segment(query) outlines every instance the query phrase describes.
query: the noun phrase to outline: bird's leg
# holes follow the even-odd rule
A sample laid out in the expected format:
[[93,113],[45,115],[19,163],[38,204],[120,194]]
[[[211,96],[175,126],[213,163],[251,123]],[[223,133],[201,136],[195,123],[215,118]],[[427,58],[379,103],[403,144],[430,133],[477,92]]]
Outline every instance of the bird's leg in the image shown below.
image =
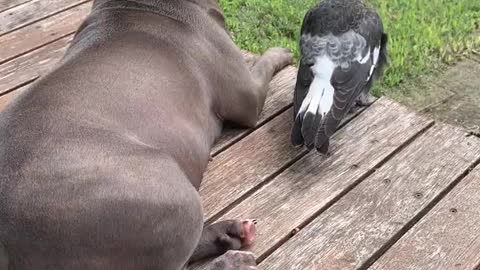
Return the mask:
[[356,105],[360,106],[361,107],[369,106],[375,101],[375,97],[372,95],[367,91],[362,91],[356,101]]
[[377,99],[367,91],[362,91],[358,97],[357,98],[354,104],[351,108],[349,112],[350,114],[354,114],[360,110],[361,108],[369,106]]

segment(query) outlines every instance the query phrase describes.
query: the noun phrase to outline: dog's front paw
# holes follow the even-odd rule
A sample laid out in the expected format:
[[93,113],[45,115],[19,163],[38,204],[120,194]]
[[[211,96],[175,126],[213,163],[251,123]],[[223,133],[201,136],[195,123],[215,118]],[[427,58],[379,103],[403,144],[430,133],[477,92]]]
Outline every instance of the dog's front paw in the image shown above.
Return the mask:
[[256,220],[226,220],[208,226],[204,228],[201,238],[193,254],[190,259],[190,263],[198,261],[209,257],[221,255],[230,250],[238,250],[242,248],[250,246],[253,243],[255,235],[255,228]]
[[255,237],[255,230],[256,220],[249,220],[228,220],[219,222],[211,225],[206,228],[208,230],[208,234],[215,238],[215,243],[220,249],[227,250],[237,250],[246,247],[250,246],[253,242]]

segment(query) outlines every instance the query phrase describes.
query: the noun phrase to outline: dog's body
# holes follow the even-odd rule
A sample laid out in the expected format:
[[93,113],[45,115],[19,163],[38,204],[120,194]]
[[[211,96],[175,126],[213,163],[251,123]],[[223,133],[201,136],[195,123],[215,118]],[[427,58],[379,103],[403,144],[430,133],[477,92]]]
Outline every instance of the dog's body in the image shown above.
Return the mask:
[[[199,242],[203,243],[197,259],[225,252],[209,242],[218,241],[218,235],[202,236],[203,218],[198,189],[208,162],[211,147],[221,132],[223,120],[229,120],[245,126],[253,126],[263,106],[269,81],[274,73],[291,62],[292,55],[285,49],[272,49],[258,59],[252,70],[248,69],[239,50],[231,40],[224,27],[223,17],[216,2],[212,0],[175,1],[122,0],[96,1],[90,16],[81,27],[61,64],[24,93],[0,115],[0,239],[9,261],[9,269],[21,270],[26,269],[183,269]],[[239,248],[236,237],[246,232],[231,232],[232,228],[243,229],[236,220],[228,225],[223,224],[214,231],[234,237],[226,240],[228,248]]]

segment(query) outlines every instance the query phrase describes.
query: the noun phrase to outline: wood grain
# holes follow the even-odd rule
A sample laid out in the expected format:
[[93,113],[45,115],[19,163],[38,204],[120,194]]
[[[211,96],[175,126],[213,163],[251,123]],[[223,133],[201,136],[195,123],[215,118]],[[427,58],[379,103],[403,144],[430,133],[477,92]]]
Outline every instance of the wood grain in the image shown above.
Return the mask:
[[[292,231],[313,216],[366,174],[410,139],[432,123],[392,101],[382,98],[332,137],[331,156],[327,157],[319,155],[316,151],[310,153],[290,167],[265,186],[253,194],[219,219],[244,218],[255,218],[260,221],[257,230],[257,239],[252,251],[258,256],[262,257],[283,239],[289,237]],[[273,161],[284,157],[273,153],[264,159]],[[280,136],[288,137],[288,130],[284,130]],[[252,177],[247,177],[243,181],[248,183]],[[266,151],[259,147],[257,151]],[[229,188],[234,190],[238,188],[234,186]],[[210,205],[205,205],[208,212]],[[219,202],[222,197],[216,197]],[[227,177],[224,181],[228,183]],[[292,269],[287,267],[282,269]]]
[[473,171],[415,226],[369,269],[373,270],[388,269],[436,270],[443,269],[474,270],[480,263],[480,166]]
[[292,111],[289,109],[260,128],[213,159],[209,166],[204,178],[200,192],[203,201],[204,211],[204,216],[208,219],[252,189],[266,180],[292,160],[303,153],[304,149],[291,147],[289,135],[292,123]]
[[51,69],[62,57],[66,49],[72,38],[72,36],[68,36],[46,46],[8,62],[0,65],[0,95],[31,82]]
[[[377,252],[380,252],[405,232],[437,198],[442,192],[450,187],[480,156],[480,139],[473,137],[466,137],[464,131],[448,125],[439,124],[433,127],[390,160],[302,230],[294,237],[265,260],[261,269],[318,269],[318,268],[335,270],[362,269],[368,265],[371,258],[375,259]],[[344,181],[341,173],[336,182]],[[390,125],[396,127],[398,122],[393,120]],[[309,199],[318,202],[318,196]],[[403,269],[396,266],[388,269]],[[376,117],[385,118],[381,114]]]
[[33,0],[3,0],[1,1],[0,2],[0,11],[2,11],[2,12],[20,5],[25,4],[32,1]]
[[27,25],[34,23],[52,15],[59,13],[82,3],[86,2],[86,0],[49,0],[47,5],[45,0],[34,0],[26,4],[17,6],[6,11],[0,13],[0,36],[8,32],[14,31]]
[[91,3],[89,2],[60,13],[56,15],[29,25],[16,31],[14,31],[0,37],[0,46],[2,49],[0,52],[0,63],[2,63],[33,50],[67,35],[73,34],[90,11],[91,7]]

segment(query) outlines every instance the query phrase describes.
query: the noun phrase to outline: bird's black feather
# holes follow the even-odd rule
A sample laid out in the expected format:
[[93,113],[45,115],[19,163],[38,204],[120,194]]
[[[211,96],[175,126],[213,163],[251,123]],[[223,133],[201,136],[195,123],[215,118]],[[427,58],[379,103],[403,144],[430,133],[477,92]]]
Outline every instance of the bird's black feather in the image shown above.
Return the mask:
[[303,115],[299,117],[297,115],[300,109],[300,107],[307,94],[313,79],[313,75],[309,65],[301,61],[298,71],[294,94],[293,110],[294,112],[294,126],[292,130],[291,137],[292,144],[295,146],[299,146],[304,144],[304,139],[302,135],[302,125]]

